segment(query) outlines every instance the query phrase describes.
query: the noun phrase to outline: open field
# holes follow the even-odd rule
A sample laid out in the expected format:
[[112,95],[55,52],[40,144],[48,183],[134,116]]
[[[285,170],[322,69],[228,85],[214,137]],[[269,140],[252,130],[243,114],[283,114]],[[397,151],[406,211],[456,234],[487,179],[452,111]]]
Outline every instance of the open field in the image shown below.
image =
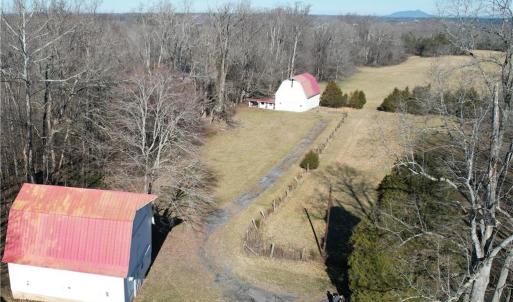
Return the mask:
[[[363,215],[362,209],[375,200],[375,189],[383,177],[390,171],[396,156],[401,153],[400,138],[400,120],[397,114],[381,112],[374,110],[395,87],[402,88],[407,86],[428,85],[436,74],[442,72],[451,72],[465,76],[463,71],[473,67],[462,67],[470,62],[469,57],[457,56],[449,56],[437,58],[428,58],[412,57],[400,65],[378,68],[366,67],[360,68],[356,74],[340,83],[342,90],[346,92],[358,89],[364,91],[367,96],[367,103],[363,110],[351,110],[348,118],[321,158],[321,168],[311,174],[289,200],[266,223],[266,237],[282,245],[316,251],[316,247],[310,227],[303,211],[304,207],[310,210],[318,234],[322,237],[325,227],[324,216],[327,202],[328,182],[333,183],[335,204],[340,204],[357,216]],[[299,293],[300,300],[308,301],[312,296],[307,295],[305,288],[312,290],[328,280],[327,273],[306,275],[308,271],[317,272],[324,266],[313,263],[295,263],[290,261],[261,259],[256,257],[241,256],[242,260],[236,264],[238,274],[263,285],[266,283],[281,284],[284,290]],[[265,193],[256,203],[252,213],[257,213],[258,204],[269,204],[273,197],[273,192]],[[295,278],[287,278],[287,274],[295,275],[298,270],[305,272],[301,282],[294,284]],[[235,221],[227,233],[233,233],[249,220]],[[425,123],[426,117],[406,117],[413,123]],[[235,250],[235,239],[233,244],[225,250]],[[222,238],[225,243],[230,239]],[[229,257],[233,260],[236,255]]]
[[213,170],[217,178],[217,185],[214,196],[221,205],[232,200],[240,194],[247,190],[298,142],[300,138],[308,132],[315,123],[326,117],[316,112],[310,112],[302,114],[261,110],[251,108],[239,108],[237,115],[235,116],[236,126],[221,131],[209,138],[203,150],[202,156],[208,167]]
[[[381,180],[390,170],[394,161],[394,156],[401,153],[399,115],[374,110],[395,87],[402,88],[407,86],[426,85],[440,71],[437,66],[453,70],[469,61],[467,57],[452,57],[430,58],[412,57],[400,65],[377,68],[364,67],[351,77],[339,83],[344,92],[361,89],[367,94],[367,103],[363,110],[340,109],[336,110],[323,109],[300,114],[241,108],[236,115],[237,127],[218,131],[209,138],[203,150],[203,157],[217,177],[216,198],[223,208],[230,209],[232,200],[253,188],[266,173],[297,144],[300,139],[322,119],[329,123],[312,145],[324,140],[336,123],[340,111],[349,111],[349,116],[321,158],[321,168],[309,175],[301,186],[283,206],[266,222],[266,237],[277,243],[294,247],[316,250],[311,231],[302,209],[309,208],[317,231],[322,236],[325,227],[324,212],[326,208],[327,182],[334,184],[334,197],[336,204],[342,205],[356,216],[361,216],[367,205],[375,200],[375,189]],[[242,251],[241,240],[251,219],[257,216],[296,174],[299,168],[295,163],[281,177],[246,208],[234,213],[227,222],[204,241],[204,234],[193,236],[194,229],[183,225],[171,233],[157,258],[158,270],[169,266],[168,278],[159,281],[157,277],[163,273],[150,271],[148,281],[143,287],[141,301],[178,300],[193,294],[197,301],[223,301],[223,278],[205,267],[205,262],[198,258],[197,248],[201,246],[208,258],[213,260],[215,266],[227,268],[242,282],[285,295],[297,301],[320,301],[324,296],[324,290],[332,288],[330,276],[326,273],[324,263],[314,261],[302,262],[270,259],[248,255]],[[407,117],[414,122],[424,122],[425,117]],[[182,236],[173,232],[185,232]],[[202,292],[194,295],[196,289]]]

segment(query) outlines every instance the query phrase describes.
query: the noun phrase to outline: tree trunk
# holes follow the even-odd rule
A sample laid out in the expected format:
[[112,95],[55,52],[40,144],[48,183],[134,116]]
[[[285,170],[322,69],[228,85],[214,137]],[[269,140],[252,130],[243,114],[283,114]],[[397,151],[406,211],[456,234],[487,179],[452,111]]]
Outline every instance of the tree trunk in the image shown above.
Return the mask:
[[497,285],[494,294],[492,301],[493,302],[499,302],[503,291],[506,286],[506,282],[513,262],[513,249],[511,249],[508,254],[503,264]]
[[470,302],[484,302],[485,296],[486,291],[489,283],[490,271],[491,271],[492,261],[483,261],[483,266],[479,269],[477,277],[473,284],[471,292],[471,297]]
[[294,75],[295,64],[295,60],[297,48],[300,32],[297,32],[295,36],[294,46],[289,69],[289,78],[292,78]]

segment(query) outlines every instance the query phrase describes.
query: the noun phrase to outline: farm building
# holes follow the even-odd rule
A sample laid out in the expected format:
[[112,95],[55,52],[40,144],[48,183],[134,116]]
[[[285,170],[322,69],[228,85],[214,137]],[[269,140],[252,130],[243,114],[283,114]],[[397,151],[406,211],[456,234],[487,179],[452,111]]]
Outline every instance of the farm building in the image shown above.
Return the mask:
[[314,76],[308,73],[304,73],[295,76],[282,82],[277,91],[274,99],[252,99],[248,100],[250,107],[256,107],[265,109],[269,109],[285,111],[303,112],[319,106],[320,96],[320,88]]
[[11,290],[14,298],[44,301],[131,301],[137,293],[151,262],[151,226],[153,217],[152,202],[158,197],[153,195],[101,190],[30,184],[24,184],[10,209],[4,254],[2,261],[8,264]]

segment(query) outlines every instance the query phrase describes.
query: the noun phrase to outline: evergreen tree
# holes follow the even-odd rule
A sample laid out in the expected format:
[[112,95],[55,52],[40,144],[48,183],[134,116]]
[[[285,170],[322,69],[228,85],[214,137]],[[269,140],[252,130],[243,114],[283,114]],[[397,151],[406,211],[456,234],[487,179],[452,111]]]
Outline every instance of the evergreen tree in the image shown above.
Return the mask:
[[362,109],[366,102],[366,97],[364,92],[363,91],[355,90],[351,95],[349,99],[348,106],[356,109]]
[[319,164],[319,158],[318,154],[312,151],[309,151],[305,156],[301,162],[300,165],[301,168],[306,169],[313,170],[318,168]]
[[344,96],[342,92],[338,86],[335,81],[329,81],[326,87],[326,88],[321,96],[320,103],[321,106],[328,107],[337,108],[342,107],[345,103]]

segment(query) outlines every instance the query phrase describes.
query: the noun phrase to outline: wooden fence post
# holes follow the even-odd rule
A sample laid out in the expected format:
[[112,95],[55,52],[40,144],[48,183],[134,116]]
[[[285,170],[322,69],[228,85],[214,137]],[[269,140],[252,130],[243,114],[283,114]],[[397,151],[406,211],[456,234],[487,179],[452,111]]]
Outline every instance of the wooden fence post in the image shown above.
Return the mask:
[[271,245],[270,258],[273,258],[274,251],[275,245],[273,242]]

